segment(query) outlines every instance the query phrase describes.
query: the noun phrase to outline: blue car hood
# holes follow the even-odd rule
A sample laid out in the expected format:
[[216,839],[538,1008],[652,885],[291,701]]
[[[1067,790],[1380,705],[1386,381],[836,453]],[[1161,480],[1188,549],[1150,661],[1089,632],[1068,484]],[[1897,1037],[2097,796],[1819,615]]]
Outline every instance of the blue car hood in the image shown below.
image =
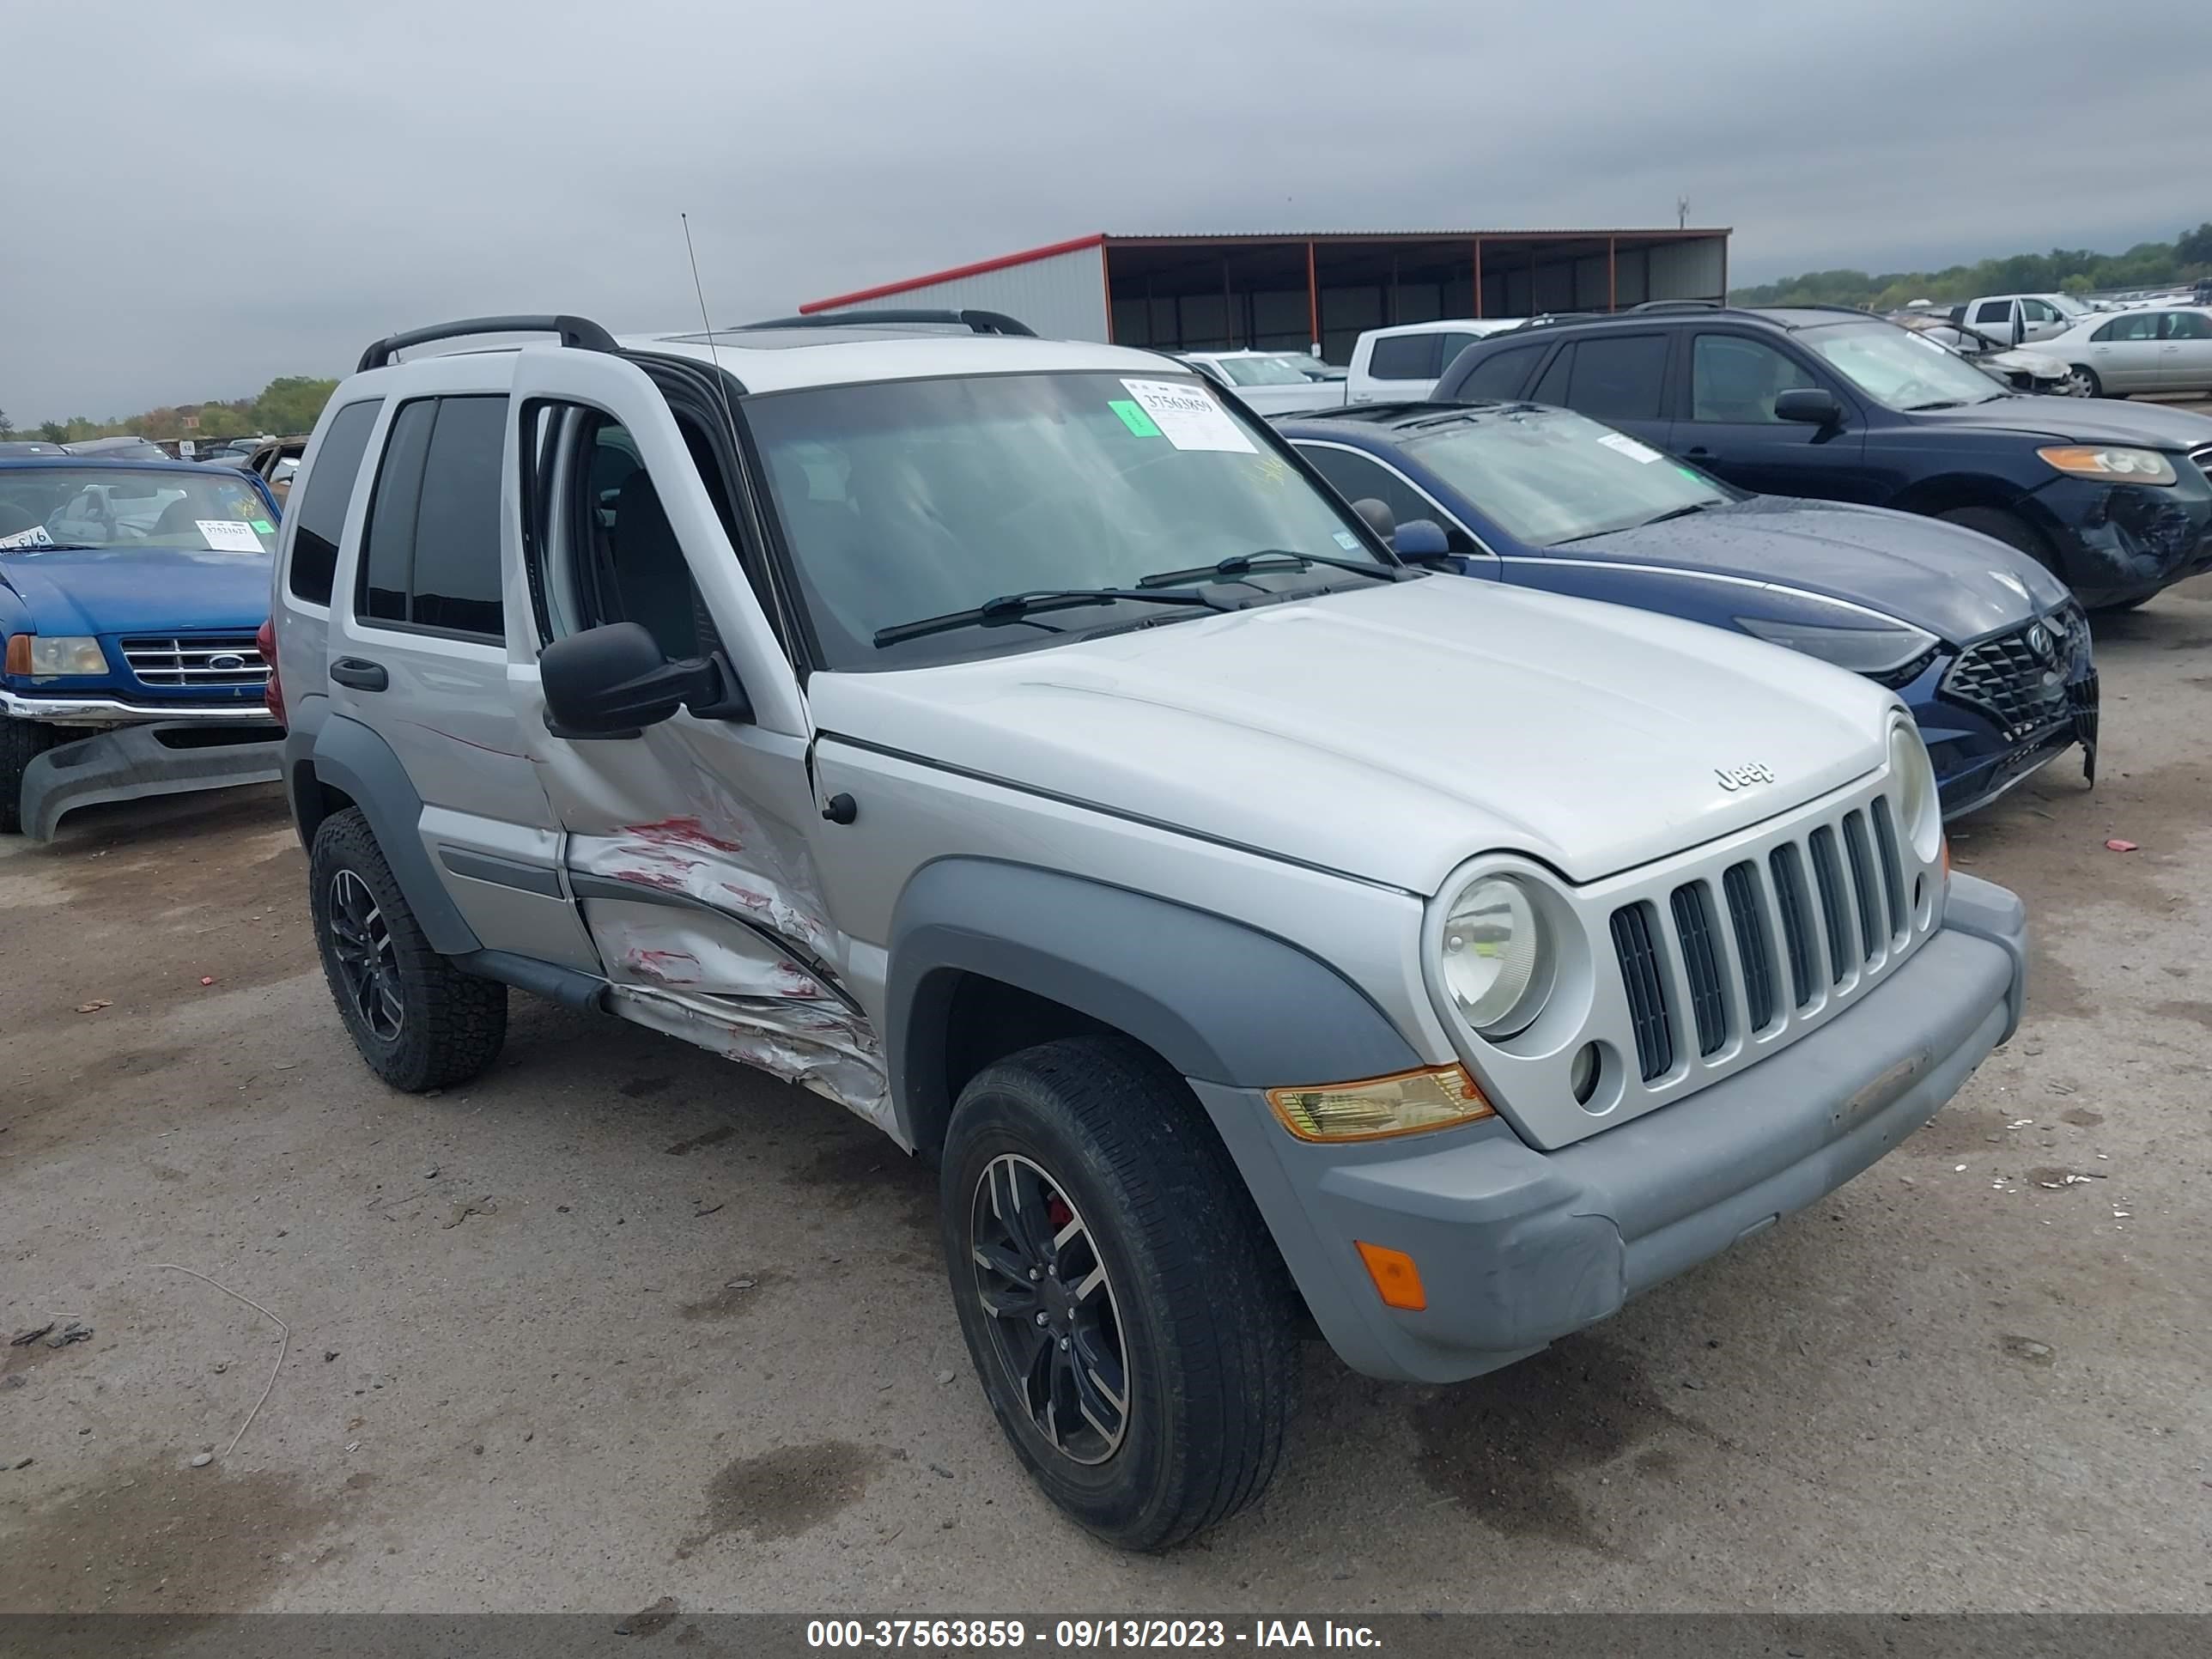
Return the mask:
[[1954,645],[1967,642],[2018,625],[2066,599],[2067,588],[2034,561],[1975,532],[1927,518],[1883,509],[1771,496],[1758,496],[1665,523],[1614,532],[1556,550],[1561,556],[1594,556],[1677,569],[1706,571],[1796,588],[1869,607],[1926,629]]
[[[2167,450],[2192,450],[2212,442],[2212,417],[2192,410],[2116,399],[2078,399],[2027,395],[2009,395],[1960,409],[1917,412],[1914,419],[1953,428],[2049,438],[2053,443],[2133,445]],[[2027,350],[2041,349],[2032,342]]]
[[272,560],[266,555],[170,548],[133,548],[98,550],[16,550],[0,552],[0,581],[20,595],[36,631],[45,635],[135,634],[218,629],[251,632],[269,617]]

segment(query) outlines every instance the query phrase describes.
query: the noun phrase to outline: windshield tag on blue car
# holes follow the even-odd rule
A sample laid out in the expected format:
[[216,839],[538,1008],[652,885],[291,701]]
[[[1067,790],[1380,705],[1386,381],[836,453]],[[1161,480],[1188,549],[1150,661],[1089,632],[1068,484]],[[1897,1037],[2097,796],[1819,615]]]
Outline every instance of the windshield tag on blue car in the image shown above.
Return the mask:
[[52,538],[42,526],[33,526],[28,529],[0,538],[0,549],[28,548],[52,546]]
[[1605,433],[1597,439],[1598,442],[1644,465],[1662,459],[1660,453],[1625,434],[1618,433]]
[[210,550],[254,553],[258,554],[266,550],[250,523],[243,520],[203,519],[195,521],[206,545]]

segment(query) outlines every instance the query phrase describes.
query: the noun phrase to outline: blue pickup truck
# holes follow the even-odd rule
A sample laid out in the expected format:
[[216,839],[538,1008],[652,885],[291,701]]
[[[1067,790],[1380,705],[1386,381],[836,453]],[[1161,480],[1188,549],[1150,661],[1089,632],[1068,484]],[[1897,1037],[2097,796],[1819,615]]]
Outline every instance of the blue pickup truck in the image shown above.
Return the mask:
[[238,470],[173,462],[112,461],[62,455],[0,459],[0,832],[49,837],[64,813],[88,805],[272,780],[280,775],[280,726],[264,698],[269,670],[257,635],[266,623],[278,506],[260,479]]

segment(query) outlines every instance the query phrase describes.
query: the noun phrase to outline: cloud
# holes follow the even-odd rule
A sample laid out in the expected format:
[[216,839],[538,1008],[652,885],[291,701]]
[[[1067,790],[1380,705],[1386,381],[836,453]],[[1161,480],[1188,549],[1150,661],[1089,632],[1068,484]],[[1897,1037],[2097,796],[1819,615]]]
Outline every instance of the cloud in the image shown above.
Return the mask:
[[2124,74],[2086,74],[2068,44],[2092,25],[2072,0],[1954,0],[1941,9],[1874,0],[1842,13],[1725,0],[1689,10],[1609,0],[1503,9],[1383,0],[1222,0],[1181,10],[980,3],[734,7],[712,0],[386,0],[370,7],[297,6],[259,20],[128,0],[76,0],[10,11],[10,127],[17,137],[0,288],[0,402],[19,422],[252,392],[277,374],[343,372],[371,337],[425,320],[493,311],[580,310],[619,329],[689,324],[695,308],[677,215],[690,210],[717,322],[788,311],[799,301],[1085,232],[1663,225],[1686,193],[1694,222],[1733,224],[1738,281],[1840,264],[1876,269],[2058,245],[2110,246],[2172,234],[2203,211],[2185,188],[2212,27],[2193,0],[2152,0],[2129,13],[2130,49]]

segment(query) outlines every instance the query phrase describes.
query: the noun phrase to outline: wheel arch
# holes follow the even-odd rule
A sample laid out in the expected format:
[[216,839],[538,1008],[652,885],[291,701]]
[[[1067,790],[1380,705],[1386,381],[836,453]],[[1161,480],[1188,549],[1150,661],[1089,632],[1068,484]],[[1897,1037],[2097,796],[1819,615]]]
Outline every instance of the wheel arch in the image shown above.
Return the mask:
[[1246,1087],[1383,1075],[1419,1067],[1420,1058],[1376,1005],[1329,965],[1291,942],[1224,916],[1081,877],[999,860],[959,857],[931,863],[911,879],[893,917],[884,1037],[899,1137],[924,1154],[939,1147],[961,1085],[989,1061],[1034,1042],[1085,1032],[1121,1035],[1145,1046],[1184,1078]]
[[330,814],[353,807],[360,810],[428,944],[441,955],[456,957],[482,950],[482,945],[438,876],[418,830],[425,805],[396,754],[374,729],[335,714],[320,724],[304,757],[295,756],[288,777],[293,808],[302,836],[311,845],[317,829]]

